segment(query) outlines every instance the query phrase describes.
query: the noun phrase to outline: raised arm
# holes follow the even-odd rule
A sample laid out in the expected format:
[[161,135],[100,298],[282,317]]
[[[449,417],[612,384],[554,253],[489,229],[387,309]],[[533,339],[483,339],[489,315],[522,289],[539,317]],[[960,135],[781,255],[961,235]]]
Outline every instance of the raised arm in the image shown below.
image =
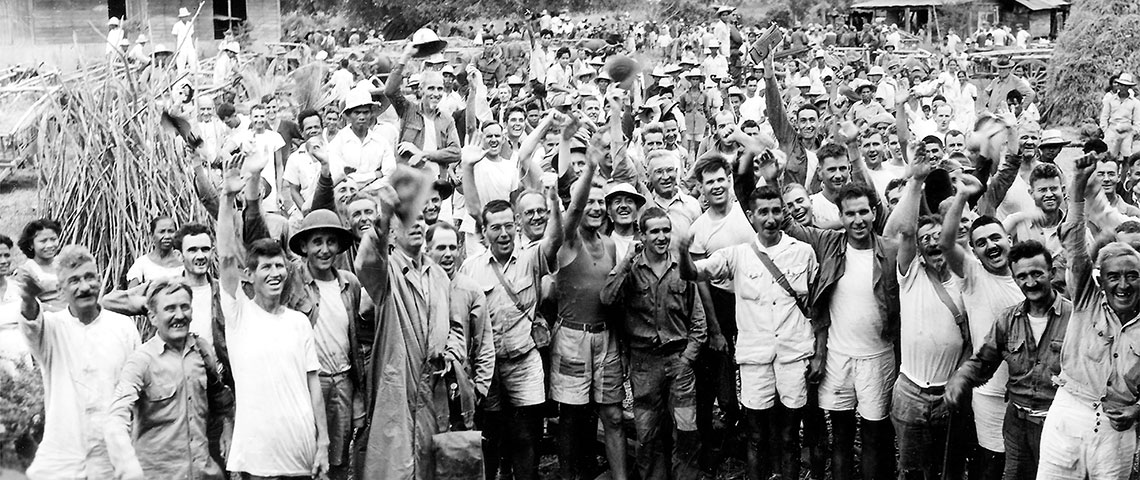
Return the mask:
[[217,247],[219,262],[219,281],[222,291],[226,294],[236,297],[239,291],[241,271],[245,255],[245,251],[241,236],[241,220],[235,208],[236,197],[242,191],[244,184],[237,169],[230,168],[226,171],[222,187],[223,194],[219,203],[219,214],[216,227]]
[[900,273],[907,273],[909,268],[915,257],[917,249],[916,235],[919,210],[923,193],[924,182],[930,171],[931,167],[928,159],[924,155],[917,158],[911,166],[911,176],[900,200],[889,220],[885,231],[890,232],[896,232],[898,239],[897,262]]
[[1071,295],[1074,306],[1082,306],[1089,302],[1097,288],[1093,280],[1093,263],[1089,254],[1085,232],[1085,195],[1081,194],[1087,192],[1089,180],[1098,161],[1094,155],[1084,155],[1075,161],[1072,187],[1067,214],[1059,232],[1067,259],[1070,277]]
[[564,227],[563,237],[565,244],[576,245],[578,229],[590,191],[601,152],[593,147],[588,147],[587,156],[587,164],[583,173],[576,181],[577,183],[572,187],[571,198]]
[[986,188],[978,202],[977,209],[979,214],[994,215],[998,207],[1003,201],[1009,189],[1016,179],[1024,158],[1019,154],[1010,154],[1005,156],[1005,160],[1000,165],[996,174],[988,180]]
[[518,151],[519,176],[521,185],[523,189],[542,190],[542,169],[534,160],[534,154],[540,144],[559,116],[556,110],[551,110],[540,122],[536,128],[525,137]]
[[797,132],[787,116],[773,69],[772,53],[770,53],[764,61],[765,91],[766,111],[775,136],[785,151],[790,151],[790,145],[795,141]]
[[475,220],[476,231],[480,231],[482,227],[482,214],[483,203],[479,193],[474,170],[476,164],[484,159],[487,151],[483,148],[483,140],[481,131],[475,130],[470,136],[461,153],[460,173],[462,182],[464,201],[468,215]]
[[546,271],[553,271],[557,269],[557,254],[564,242],[564,228],[563,215],[557,188],[552,186],[547,190],[547,201],[550,215],[544,235],[540,242],[540,248],[547,265]]
[[957,234],[961,221],[962,215],[969,197],[981,190],[981,185],[975,177],[968,175],[959,175],[954,179],[958,191],[953,198],[951,205],[943,219],[942,230],[943,234],[940,238],[939,246],[951,271],[960,277],[964,277],[964,268],[968,253],[964,248],[957,244]]
[[389,234],[392,218],[397,200],[395,191],[389,186],[385,186],[378,192],[377,201],[379,211],[371,229],[364,233],[357,253],[356,262],[356,272],[362,286],[376,305],[384,303],[388,288]]

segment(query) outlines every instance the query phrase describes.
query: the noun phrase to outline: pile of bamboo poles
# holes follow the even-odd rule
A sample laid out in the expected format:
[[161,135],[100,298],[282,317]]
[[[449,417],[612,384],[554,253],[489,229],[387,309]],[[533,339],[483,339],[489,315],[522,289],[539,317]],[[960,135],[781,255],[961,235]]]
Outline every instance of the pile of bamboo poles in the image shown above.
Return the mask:
[[177,139],[160,125],[160,101],[171,83],[158,77],[141,83],[129,75],[108,75],[97,85],[81,82],[64,82],[50,103],[45,104],[38,124],[34,155],[42,176],[40,203],[46,217],[58,220],[63,226],[62,242],[88,246],[104,271],[104,286],[110,288],[123,285],[126,272],[135,259],[150,250],[151,242],[148,230],[150,220],[159,215],[171,215],[179,224],[190,221],[206,222],[208,218],[193,192],[191,157]]

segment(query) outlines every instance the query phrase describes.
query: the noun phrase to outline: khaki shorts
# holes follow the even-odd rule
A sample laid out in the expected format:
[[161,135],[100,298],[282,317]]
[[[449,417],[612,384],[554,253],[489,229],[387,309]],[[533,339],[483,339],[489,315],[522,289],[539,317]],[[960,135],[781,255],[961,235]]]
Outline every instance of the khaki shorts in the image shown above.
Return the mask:
[[546,399],[544,383],[544,372],[542,360],[537,349],[531,349],[528,353],[514,359],[496,358],[495,372],[492,377],[487,397],[484,403],[484,409],[488,411],[501,411],[504,406],[522,407],[543,404]]
[[613,331],[587,332],[559,324],[553,333],[551,351],[551,377],[550,382],[551,398],[560,403],[571,405],[584,405],[593,402],[599,404],[617,404],[624,400],[624,374],[616,337]]
[[806,376],[809,362],[808,358],[787,363],[745,364],[739,365],[741,388],[740,399],[744,407],[754,410],[762,410],[774,407],[777,397],[783,406],[793,409],[803,407],[807,402],[807,385]]
[[1004,419],[1007,406],[1004,397],[985,395],[975,390],[972,396],[972,406],[978,443],[982,447],[993,452],[1005,453],[1005,446],[1003,432]]
[[828,352],[824,375],[818,390],[819,404],[822,409],[830,411],[845,411],[856,410],[863,419],[870,421],[879,421],[887,418],[890,411],[890,404],[893,388],[897,376],[893,349],[877,356],[868,358],[854,358],[835,352]]

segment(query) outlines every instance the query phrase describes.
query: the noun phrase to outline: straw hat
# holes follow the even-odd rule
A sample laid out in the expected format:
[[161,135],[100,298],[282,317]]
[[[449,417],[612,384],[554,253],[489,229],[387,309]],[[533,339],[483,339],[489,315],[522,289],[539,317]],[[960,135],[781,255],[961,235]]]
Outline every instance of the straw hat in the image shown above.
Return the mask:
[[181,7],[178,13],[178,17],[181,18],[190,17],[191,15],[187,8],[183,7]]
[[1013,63],[1009,57],[1005,57],[1003,56],[998,59],[994,64],[994,68],[1001,69],[1006,69],[1015,67]]
[[425,60],[425,64],[432,65],[436,65],[443,64],[447,63],[447,59],[442,53],[437,53],[432,55]]
[[717,9],[717,14],[718,16],[726,13],[730,13],[736,10],[735,7],[727,6],[722,6]]
[[139,34],[136,40],[136,43],[141,43],[139,44],[147,43],[148,39],[146,35],[144,34]]
[[1042,132],[1041,138],[1037,145],[1040,147],[1063,147],[1069,145],[1070,142],[1066,141],[1059,130],[1053,129],[1049,129]]
[[342,225],[339,216],[333,211],[326,209],[316,209],[305,216],[302,221],[299,230],[293,234],[289,241],[289,247],[292,252],[298,255],[305,256],[303,249],[304,243],[308,240],[309,234],[319,231],[327,231],[336,234],[343,250],[355,242],[356,236]]
[[880,66],[877,65],[870,68],[866,76],[874,76],[876,75],[881,76],[885,76],[885,70]]
[[1137,83],[1134,75],[1126,72],[1121,74],[1115,81],[1116,83],[1127,86],[1136,86]]
[[507,77],[507,84],[512,86],[519,85],[524,85],[527,83],[518,75],[511,75]]
[[107,24],[110,26],[119,26],[121,22],[119,18],[117,17],[111,17],[110,19],[109,17]]

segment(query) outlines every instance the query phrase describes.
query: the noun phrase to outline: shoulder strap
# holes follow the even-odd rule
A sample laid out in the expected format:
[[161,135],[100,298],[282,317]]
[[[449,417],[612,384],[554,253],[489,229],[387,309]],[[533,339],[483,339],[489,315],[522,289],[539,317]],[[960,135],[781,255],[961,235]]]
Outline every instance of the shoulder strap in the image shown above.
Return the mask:
[[764,265],[775,280],[794,300],[797,306],[806,317],[809,316],[808,312],[800,297],[791,286],[785,275],[774,263],[767,254],[760,250],[755,242],[748,243],[757,257]]
[[529,318],[530,316],[529,310],[521,300],[518,295],[506,279],[499,265],[496,260],[492,259],[490,261],[492,269],[501,285],[517,309]]
[[917,267],[922,269],[929,279],[934,289],[940,300],[951,312],[959,329],[965,343],[969,344],[971,340],[966,318],[962,311],[956,305],[946,290],[941,280],[924,265],[918,265]]

